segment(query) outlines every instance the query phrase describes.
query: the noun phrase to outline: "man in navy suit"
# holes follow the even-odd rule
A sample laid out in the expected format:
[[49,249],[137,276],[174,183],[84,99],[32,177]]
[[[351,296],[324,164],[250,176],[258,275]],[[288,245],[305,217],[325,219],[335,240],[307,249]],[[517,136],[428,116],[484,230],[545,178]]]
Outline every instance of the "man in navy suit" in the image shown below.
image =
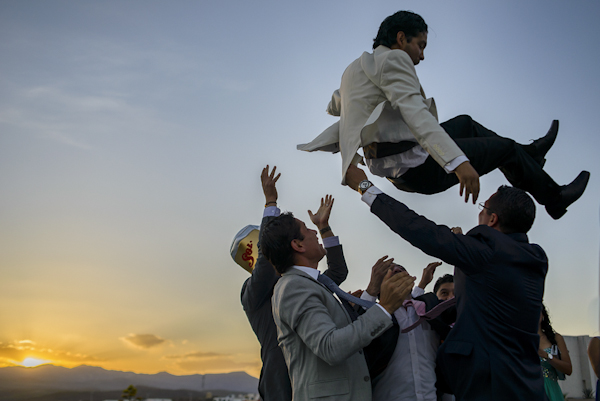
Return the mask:
[[526,192],[516,188],[503,186],[480,207],[479,224],[465,235],[453,233],[450,228],[436,224],[411,210],[406,206],[383,193],[368,181],[365,172],[352,165],[346,174],[347,185],[363,194],[362,199],[381,220],[406,240],[429,255],[455,266],[455,293],[457,300],[457,322],[438,352],[438,385],[444,390],[454,393],[458,401],[522,400],[526,401],[545,400],[545,393],[537,350],[539,342],[537,330],[548,264],[546,254],[540,246],[528,242],[527,233],[535,219],[535,204]]

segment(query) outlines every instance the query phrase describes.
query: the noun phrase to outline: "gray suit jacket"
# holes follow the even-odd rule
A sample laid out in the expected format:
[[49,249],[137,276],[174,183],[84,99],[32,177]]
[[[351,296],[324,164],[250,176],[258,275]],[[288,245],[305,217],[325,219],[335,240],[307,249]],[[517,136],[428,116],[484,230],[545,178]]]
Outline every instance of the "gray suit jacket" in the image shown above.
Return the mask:
[[347,67],[343,75],[339,91],[335,91],[327,109],[328,113],[340,117],[340,121],[331,126],[310,143],[297,146],[299,150],[311,151],[320,150],[333,152],[342,151],[342,174],[344,178],[350,163],[356,164],[360,158],[356,152],[360,148],[375,142],[398,142],[408,140],[417,141],[431,156],[442,167],[457,157],[464,154],[448,134],[442,129],[437,120],[437,111],[433,99],[426,99],[417,76],[414,64],[406,52],[398,49],[394,50],[379,45],[372,54],[366,52]]
[[353,322],[344,308],[326,287],[298,269],[290,268],[276,284],[273,296],[273,316],[278,329],[278,340],[288,366],[292,387],[294,401],[311,400],[342,400],[371,401],[371,386],[369,374],[362,349],[391,326],[392,321],[381,308],[376,306],[371,308]]
[[[258,244],[259,252],[258,258],[251,277],[247,279],[242,288],[241,295],[241,301],[249,321],[261,345],[261,359],[263,364],[260,374],[258,391],[263,401],[291,401],[292,397],[291,385],[285,361],[277,340],[277,331],[272,314],[271,299],[275,285],[279,278],[273,266],[263,255]],[[346,279],[348,272],[341,244],[333,247],[327,248],[327,258],[328,270],[323,273],[328,276],[339,285]],[[261,232],[265,225],[276,217],[264,217],[261,224]]]

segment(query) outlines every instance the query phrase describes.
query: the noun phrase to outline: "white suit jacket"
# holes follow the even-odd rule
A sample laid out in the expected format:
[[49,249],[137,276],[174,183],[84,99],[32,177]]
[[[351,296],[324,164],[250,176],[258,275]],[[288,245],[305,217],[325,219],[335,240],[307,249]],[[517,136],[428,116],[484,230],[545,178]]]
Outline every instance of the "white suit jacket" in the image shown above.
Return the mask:
[[340,117],[340,121],[332,125],[310,143],[296,146],[299,150],[310,151],[320,150],[333,152],[342,151],[342,184],[345,184],[345,175],[350,163],[357,164],[362,158],[356,153],[359,148],[375,142],[384,142],[417,141],[442,168],[457,157],[465,155],[438,123],[436,106],[433,98],[427,99],[421,87],[412,61],[405,51],[378,46],[372,54],[367,52],[348,66],[343,75],[339,91],[335,91],[327,109],[328,114]]
[[326,287],[305,273],[297,269],[291,268],[282,275],[276,285],[272,299],[273,315],[278,331],[278,340],[288,366],[292,387],[294,401],[300,401],[317,399],[321,401],[371,401],[371,384],[368,370],[362,349],[393,325],[391,318],[379,307],[375,306],[370,308],[354,322],[341,304]]

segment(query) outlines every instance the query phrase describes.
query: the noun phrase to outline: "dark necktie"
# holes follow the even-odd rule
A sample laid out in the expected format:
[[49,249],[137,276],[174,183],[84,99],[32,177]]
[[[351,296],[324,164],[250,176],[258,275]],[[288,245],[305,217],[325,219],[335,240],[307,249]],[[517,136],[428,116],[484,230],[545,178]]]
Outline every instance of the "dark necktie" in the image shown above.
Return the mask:
[[376,304],[375,303],[355,297],[343,291],[339,287],[332,279],[327,276],[323,274],[319,274],[317,280],[324,285],[331,291],[336,294],[339,298],[344,300],[358,305],[368,309],[369,308]]

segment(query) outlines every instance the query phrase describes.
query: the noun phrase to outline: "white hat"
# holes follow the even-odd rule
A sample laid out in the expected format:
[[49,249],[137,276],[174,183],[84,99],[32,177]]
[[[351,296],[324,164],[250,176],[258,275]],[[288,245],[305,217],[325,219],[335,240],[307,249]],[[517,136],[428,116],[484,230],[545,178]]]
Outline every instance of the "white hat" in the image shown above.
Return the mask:
[[253,271],[258,255],[259,226],[253,225],[248,225],[240,230],[235,236],[230,249],[230,253],[235,262],[250,273]]

